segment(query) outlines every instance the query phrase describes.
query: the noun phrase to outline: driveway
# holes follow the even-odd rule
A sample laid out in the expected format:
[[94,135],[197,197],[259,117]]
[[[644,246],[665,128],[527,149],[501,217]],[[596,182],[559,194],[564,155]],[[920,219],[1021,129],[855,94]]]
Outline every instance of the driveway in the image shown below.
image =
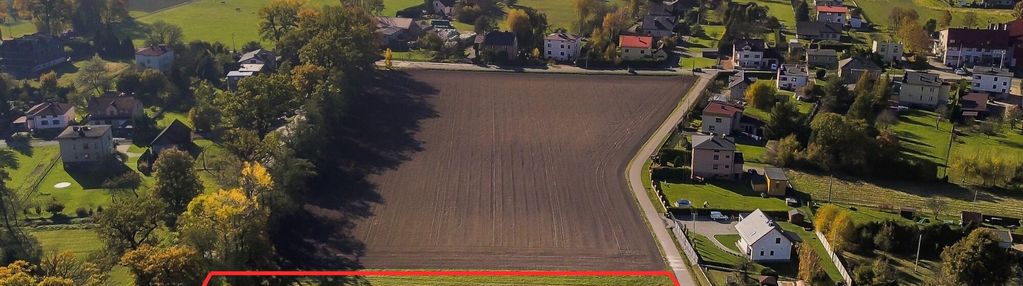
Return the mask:
[[724,251],[740,256],[742,255],[722,244],[716,239],[714,237],[715,235],[730,234],[738,234],[738,233],[734,226],[736,225],[737,221],[731,220],[713,220],[708,217],[697,216],[694,221],[691,216],[687,218],[681,217],[678,218],[679,223],[683,225],[689,230],[702,235],[706,237],[719,248]]

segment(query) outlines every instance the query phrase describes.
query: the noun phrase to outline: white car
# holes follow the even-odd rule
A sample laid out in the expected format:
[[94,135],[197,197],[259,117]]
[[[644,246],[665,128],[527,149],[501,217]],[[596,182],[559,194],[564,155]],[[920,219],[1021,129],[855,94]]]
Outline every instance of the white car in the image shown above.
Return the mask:
[[710,218],[714,220],[726,220],[729,218],[721,213],[722,212],[716,211],[712,211],[710,214]]
[[960,68],[955,70],[955,74],[958,75],[963,76],[968,75],[968,73],[966,69]]

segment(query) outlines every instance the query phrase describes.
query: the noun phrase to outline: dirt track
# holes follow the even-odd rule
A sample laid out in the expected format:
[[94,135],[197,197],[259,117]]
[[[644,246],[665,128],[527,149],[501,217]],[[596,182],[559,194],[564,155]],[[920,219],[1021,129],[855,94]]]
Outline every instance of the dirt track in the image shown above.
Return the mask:
[[384,201],[372,208],[372,217],[356,222],[355,237],[365,244],[365,255],[359,260],[365,268],[662,270],[665,265],[624,179],[627,161],[674,107],[693,80],[676,77],[630,77],[420,71],[411,71],[408,78],[438,91],[427,100],[437,116],[422,120],[414,138],[422,142],[422,150],[412,153],[399,167],[368,178]]

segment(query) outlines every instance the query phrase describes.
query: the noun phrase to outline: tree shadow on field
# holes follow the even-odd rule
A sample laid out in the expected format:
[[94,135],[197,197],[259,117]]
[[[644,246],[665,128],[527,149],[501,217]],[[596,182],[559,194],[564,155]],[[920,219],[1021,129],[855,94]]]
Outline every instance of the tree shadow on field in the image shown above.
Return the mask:
[[362,269],[359,259],[365,252],[365,244],[354,237],[352,231],[357,221],[373,216],[372,205],[386,203],[368,177],[397,168],[404,162],[410,159],[412,154],[423,149],[422,142],[415,138],[423,119],[438,117],[428,98],[437,93],[436,89],[428,84],[414,79],[407,73],[395,71],[383,71],[370,74],[364,85],[364,92],[350,96],[345,113],[330,131],[328,141],[329,147],[317,160],[318,175],[311,180],[309,193],[299,202],[301,209],[287,219],[279,235],[274,235],[283,267],[297,269]]

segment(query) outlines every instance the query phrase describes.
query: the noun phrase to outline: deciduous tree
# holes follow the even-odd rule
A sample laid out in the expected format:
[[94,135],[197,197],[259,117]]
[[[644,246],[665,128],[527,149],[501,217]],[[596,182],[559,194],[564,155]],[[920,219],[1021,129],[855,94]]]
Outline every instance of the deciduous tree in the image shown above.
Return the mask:
[[798,133],[802,127],[803,117],[795,104],[787,100],[776,104],[770,108],[770,116],[766,124],[765,129],[766,136],[771,139],[777,139]]
[[767,81],[757,81],[746,90],[745,97],[746,101],[754,107],[763,110],[768,110],[773,106],[777,99],[777,90],[773,85],[773,84]]
[[298,92],[292,83],[291,78],[283,74],[272,74],[252,77],[241,80],[236,92],[223,93],[220,101],[222,105],[222,113],[224,124],[231,128],[240,128],[255,131],[261,138],[274,129],[282,121],[282,117],[290,115],[299,103],[297,96]]
[[157,20],[156,22],[152,23],[146,32],[144,37],[145,45],[149,46],[181,44],[183,36],[182,29],[178,26],[166,22],[162,20]]
[[159,155],[153,166],[155,181],[152,193],[168,207],[166,213],[169,225],[174,226],[177,215],[182,213],[191,200],[203,191],[203,186],[196,173],[194,166],[193,158],[187,152],[171,148],[163,150]]
[[135,249],[144,243],[149,242],[153,239],[152,233],[161,226],[165,216],[163,215],[165,206],[148,194],[139,197],[131,196],[118,199],[116,203],[111,204],[102,212],[96,214],[95,219],[98,226],[97,231],[107,244],[107,249],[115,253],[119,254],[127,250]]
[[66,0],[14,0],[13,3],[15,8],[23,19],[30,17],[38,21],[38,31],[52,35],[56,35],[62,33],[69,24],[73,9],[70,1]]
[[823,267],[820,256],[816,252],[808,243],[799,244],[799,255],[798,278],[805,281],[810,282],[810,284],[815,285],[827,282],[829,279]]
[[260,20],[259,31],[262,38],[268,40],[273,40],[275,43],[280,41],[285,34],[297,28],[299,23],[299,12],[303,9],[304,1],[300,0],[274,0],[261,7],[258,13]]
[[200,255],[196,250],[188,246],[178,245],[165,248],[159,248],[146,244],[127,252],[120,258],[120,264],[127,267],[134,275],[136,285],[200,285],[203,274],[200,268]]
[[941,254],[942,265],[941,270],[942,274],[951,284],[960,285],[1003,285],[1009,278],[1012,273],[1013,261],[1012,255],[1000,246],[996,235],[991,229],[983,228],[977,228],[964,239],[945,249]]

